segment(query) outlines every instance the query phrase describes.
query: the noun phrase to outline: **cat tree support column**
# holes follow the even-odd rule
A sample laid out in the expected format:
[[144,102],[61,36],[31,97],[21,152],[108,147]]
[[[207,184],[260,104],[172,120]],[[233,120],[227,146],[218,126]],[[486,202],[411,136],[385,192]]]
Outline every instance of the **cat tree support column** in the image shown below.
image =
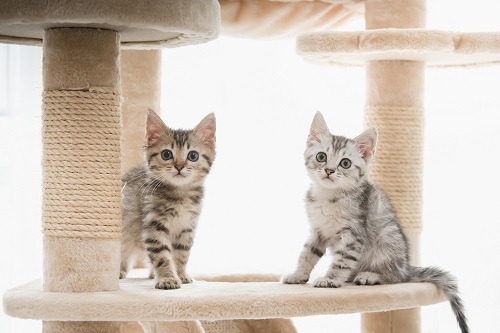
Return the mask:
[[[44,259],[43,290],[47,292],[92,292],[118,290],[121,227],[120,132],[119,35],[115,31],[83,28],[47,29],[43,42],[43,207]],[[69,332],[119,332],[118,324],[111,322],[51,322],[45,321],[42,328],[44,333]]]
[[122,50],[120,59],[121,67],[121,77],[123,98],[122,111],[122,163],[121,167],[122,175],[134,167],[143,164],[143,150],[145,134],[146,118],[149,107],[160,114],[161,50]]
[[[411,264],[419,265],[422,194],[422,159],[423,137],[423,115],[425,63],[418,61],[385,60],[368,62],[366,73],[366,96],[365,119],[366,126],[377,125],[379,130],[379,138],[375,162],[372,171],[373,178],[387,193],[394,205],[409,241],[411,256]],[[365,11],[366,29],[401,28],[424,28],[426,15],[425,0],[367,0]],[[385,333],[389,332],[412,333],[420,333],[420,308],[376,313],[367,313],[362,315],[362,331],[366,333]]]

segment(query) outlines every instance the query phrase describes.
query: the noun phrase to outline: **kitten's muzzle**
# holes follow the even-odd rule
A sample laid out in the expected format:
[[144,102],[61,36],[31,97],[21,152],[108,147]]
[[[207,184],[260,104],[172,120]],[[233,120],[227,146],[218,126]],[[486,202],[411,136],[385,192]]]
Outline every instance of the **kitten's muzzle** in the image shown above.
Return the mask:
[[325,168],[324,170],[327,175],[328,176],[329,176],[335,172],[333,169],[329,169]]

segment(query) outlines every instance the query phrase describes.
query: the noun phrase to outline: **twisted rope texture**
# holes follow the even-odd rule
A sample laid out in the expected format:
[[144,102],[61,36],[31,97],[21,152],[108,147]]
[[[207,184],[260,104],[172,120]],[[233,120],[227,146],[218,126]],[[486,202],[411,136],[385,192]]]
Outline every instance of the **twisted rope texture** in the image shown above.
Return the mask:
[[45,91],[43,95],[44,112],[43,117],[43,209],[42,222],[44,235],[49,236],[79,238],[98,238],[115,239],[121,237],[121,204],[120,155],[120,95],[107,88],[92,88],[84,91],[59,90]]
[[421,230],[422,206],[422,162],[424,121],[422,108],[412,107],[368,106],[365,110],[365,121],[367,126],[377,126],[379,134],[376,154],[371,173],[372,177],[383,189],[389,197],[395,208],[404,230]]

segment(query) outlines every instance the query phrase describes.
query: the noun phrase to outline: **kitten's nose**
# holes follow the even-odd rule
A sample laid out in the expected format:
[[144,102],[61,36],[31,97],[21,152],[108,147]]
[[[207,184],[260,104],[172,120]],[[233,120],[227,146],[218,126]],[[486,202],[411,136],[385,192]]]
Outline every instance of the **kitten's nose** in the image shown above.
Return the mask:
[[174,165],[175,169],[179,172],[185,167],[182,165]]
[[333,173],[334,173],[334,170],[332,169],[326,169],[325,167],[324,171],[325,169],[325,172],[328,176]]

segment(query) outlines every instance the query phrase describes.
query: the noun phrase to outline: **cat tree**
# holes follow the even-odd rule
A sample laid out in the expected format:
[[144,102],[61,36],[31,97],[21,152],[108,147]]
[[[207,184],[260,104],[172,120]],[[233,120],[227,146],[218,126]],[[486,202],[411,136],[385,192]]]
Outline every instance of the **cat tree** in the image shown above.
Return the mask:
[[[146,279],[118,280],[120,231],[120,173],[141,159],[136,147],[141,147],[145,107],[158,107],[160,54],[158,50],[122,51],[120,75],[120,49],[156,49],[202,42],[216,38],[219,27],[219,2],[224,32],[251,37],[274,36],[331,29],[364,9],[368,30],[361,32],[318,32],[299,36],[297,44],[298,52],[310,61],[343,64],[367,64],[366,124],[378,124],[381,134],[377,162],[373,175],[386,190],[397,208],[413,249],[413,260],[417,264],[421,221],[421,160],[424,70],[427,63],[447,66],[494,62],[500,59],[500,34],[460,34],[423,30],[425,19],[424,0],[252,1],[207,0],[131,1],[51,1],[38,2],[7,0],[0,4],[0,42],[43,46],[43,150],[43,199],[44,267],[43,279],[7,291],[4,296],[4,310],[11,316],[44,321],[43,332],[120,332],[119,321],[141,322],[146,332],[250,332],[246,321],[326,314],[363,313],[363,332],[419,332],[418,307],[445,301],[434,286],[429,284],[401,284],[367,287],[349,286],[338,289],[319,289],[279,284],[273,276],[237,276],[206,278],[177,290],[163,291],[153,289],[153,282]],[[294,328],[284,321],[268,331],[292,332]],[[122,111],[124,149],[120,148]],[[401,148],[409,143],[415,148],[410,151]],[[125,158],[120,166],[120,150]]]

